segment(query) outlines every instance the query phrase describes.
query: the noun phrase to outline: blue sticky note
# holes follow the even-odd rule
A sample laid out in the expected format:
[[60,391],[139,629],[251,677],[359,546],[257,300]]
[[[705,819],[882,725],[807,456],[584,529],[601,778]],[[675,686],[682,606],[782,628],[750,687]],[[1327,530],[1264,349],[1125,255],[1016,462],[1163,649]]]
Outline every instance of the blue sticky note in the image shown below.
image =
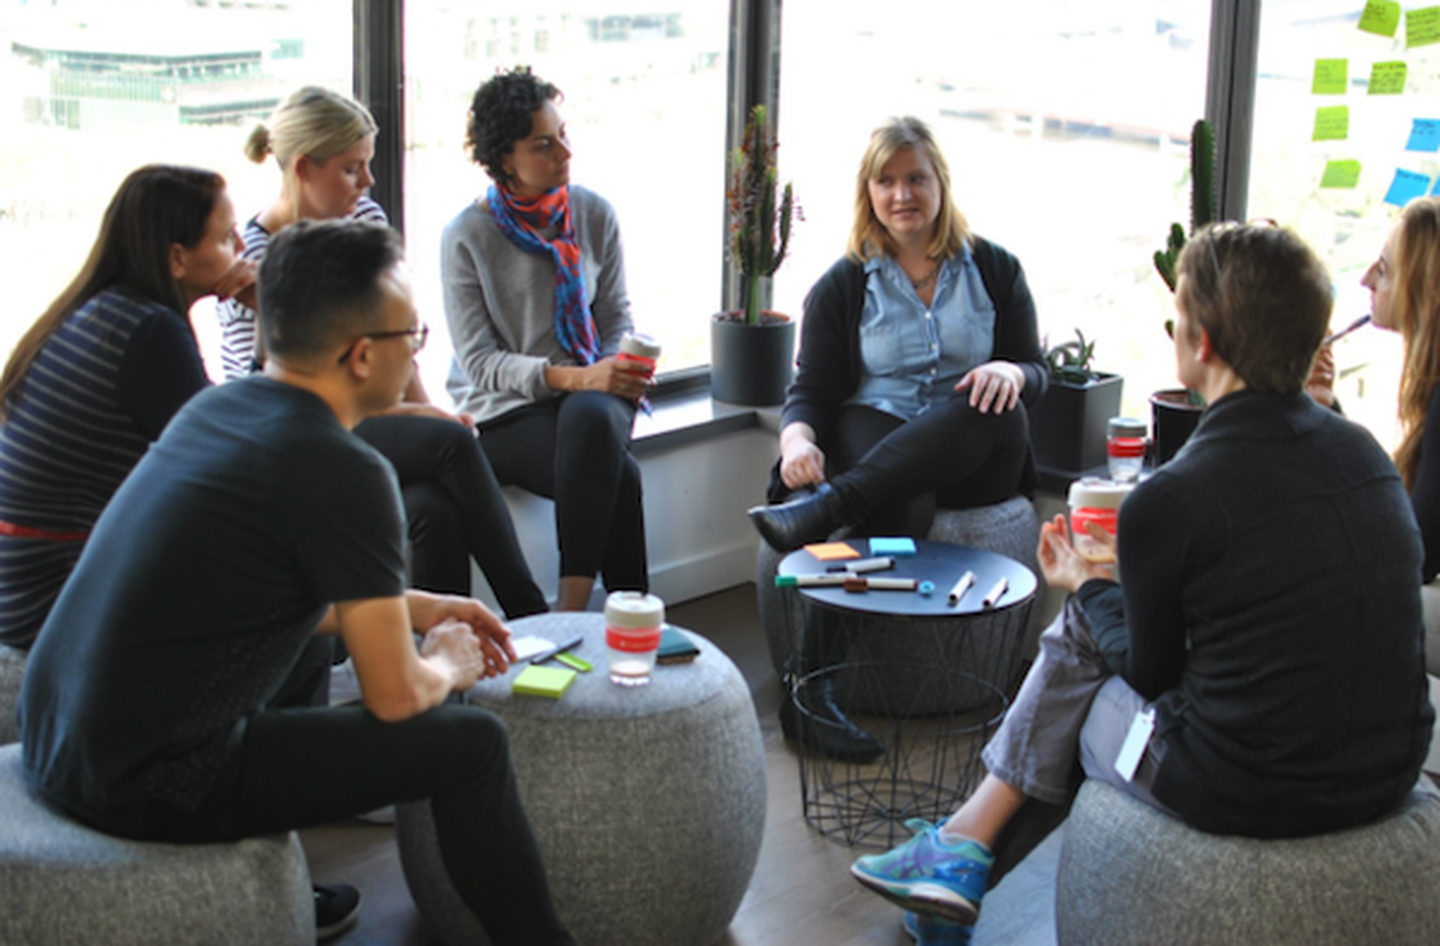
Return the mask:
[[1403,207],[1412,199],[1425,194],[1431,183],[1429,176],[1402,169],[1398,169],[1383,202]]
[[1430,192],[1430,196],[1440,196],[1440,177],[1437,177],[1435,184],[1432,188]]
[[1440,150],[1440,119],[1418,119],[1413,119],[1412,132],[1406,147],[1407,151],[1428,152],[1434,153]]
[[884,555],[901,556],[914,556],[917,552],[914,540],[908,537],[874,537],[869,540],[870,552],[872,556]]

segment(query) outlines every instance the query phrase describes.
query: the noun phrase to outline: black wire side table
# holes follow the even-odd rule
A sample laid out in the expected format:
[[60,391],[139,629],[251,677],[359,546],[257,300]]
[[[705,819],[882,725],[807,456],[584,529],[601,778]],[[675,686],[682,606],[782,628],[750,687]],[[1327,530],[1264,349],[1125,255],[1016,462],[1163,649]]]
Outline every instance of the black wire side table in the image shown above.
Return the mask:
[[[917,540],[917,555],[897,558],[896,567],[871,577],[912,577],[936,586],[930,597],[907,591],[848,592],[836,587],[799,587],[805,635],[823,634],[826,644],[794,659],[788,697],[811,726],[801,726],[800,771],[803,816],[821,834],[850,844],[889,847],[910,835],[903,822],[914,817],[936,820],[951,813],[973,790],[985,772],[979,754],[1003,718],[1020,666],[1026,628],[1038,585],[1027,566],[994,552]],[[885,753],[870,763],[847,762],[827,757],[804,743],[811,728],[829,725],[814,704],[822,694],[885,745]],[[824,574],[828,565],[801,549],[780,562],[779,576]],[[965,571],[975,572],[975,582],[955,606],[948,603],[948,593]],[[981,603],[1003,577],[1007,586],[992,607]],[[849,544],[868,556],[868,541],[854,538]]]

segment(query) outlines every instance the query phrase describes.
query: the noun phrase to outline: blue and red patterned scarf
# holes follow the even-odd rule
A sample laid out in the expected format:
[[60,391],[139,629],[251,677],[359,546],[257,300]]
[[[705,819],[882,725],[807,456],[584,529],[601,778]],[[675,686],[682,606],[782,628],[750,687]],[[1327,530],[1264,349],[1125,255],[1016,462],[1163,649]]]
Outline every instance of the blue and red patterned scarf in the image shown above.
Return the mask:
[[[554,319],[558,341],[580,364],[587,366],[597,362],[601,352],[600,342],[585,290],[580,248],[576,239],[570,209],[568,185],[533,197],[521,197],[493,184],[487,194],[488,208],[498,227],[512,243],[526,252],[551,255],[556,267]],[[542,236],[540,230],[556,229],[556,235],[549,239]]]

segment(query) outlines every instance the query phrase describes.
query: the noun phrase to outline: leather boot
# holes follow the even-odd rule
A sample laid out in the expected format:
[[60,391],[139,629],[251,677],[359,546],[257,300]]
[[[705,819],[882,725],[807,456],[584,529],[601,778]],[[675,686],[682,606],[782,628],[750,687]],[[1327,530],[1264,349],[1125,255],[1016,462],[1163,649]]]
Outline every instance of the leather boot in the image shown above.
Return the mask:
[[750,519],[764,540],[777,551],[788,553],[806,544],[824,540],[835,530],[848,523],[843,501],[838,493],[827,483],[822,483],[812,492],[779,504],[753,507],[748,512]]
[[[805,747],[842,762],[866,763],[874,760],[885,752],[884,744],[851,721],[833,701],[833,680],[825,679],[802,684],[800,692],[782,702],[779,713],[782,732],[787,739],[800,741]],[[797,700],[806,709],[803,713],[796,705]]]

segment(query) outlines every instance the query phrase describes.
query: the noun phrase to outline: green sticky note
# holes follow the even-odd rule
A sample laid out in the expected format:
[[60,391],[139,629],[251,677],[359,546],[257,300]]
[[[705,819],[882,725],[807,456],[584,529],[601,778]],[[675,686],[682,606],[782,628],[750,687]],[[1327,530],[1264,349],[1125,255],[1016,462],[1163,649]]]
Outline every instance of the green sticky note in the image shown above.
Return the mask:
[[1348,127],[1349,115],[1348,106],[1317,107],[1312,141],[1345,140],[1348,136]]
[[579,657],[568,652],[562,652],[554,656],[556,660],[577,671],[582,672],[588,672],[593,669],[593,665],[589,662]]
[[1440,6],[1432,6],[1424,8],[1406,11],[1406,49],[1433,44],[1440,42]]
[[1312,94],[1345,94],[1348,82],[1348,59],[1316,59],[1312,84]]
[[1388,37],[1394,37],[1399,23],[1401,6],[1398,0],[1368,0],[1359,23],[1360,30]]
[[1361,167],[1359,160],[1335,160],[1327,162],[1320,186],[1322,188],[1354,189],[1358,184]]
[[559,699],[577,676],[576,670],[537,666],[532,664],[516,677],[513,683],[513,692]]
[[1373,95],[1384,94],[1402,94],[1405,88],[1407,73],[1407,64],[1402,61],[1391,61],[1387,62],[1378,62],[1373,65],[1367,93]]

